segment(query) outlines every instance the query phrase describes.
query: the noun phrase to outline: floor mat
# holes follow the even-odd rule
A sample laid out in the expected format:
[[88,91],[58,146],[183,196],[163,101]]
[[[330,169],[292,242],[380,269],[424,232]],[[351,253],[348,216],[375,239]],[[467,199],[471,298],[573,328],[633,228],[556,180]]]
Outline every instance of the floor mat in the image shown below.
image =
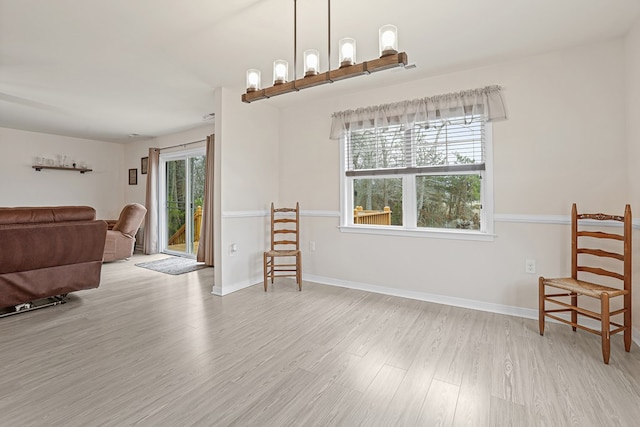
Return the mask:
[[192,259],[180,257],[171,257],[153,261],[140,263],[135,264],[136,266],[167,274],[178,275],[198,270],[207,267],[204,263],[199,263]]

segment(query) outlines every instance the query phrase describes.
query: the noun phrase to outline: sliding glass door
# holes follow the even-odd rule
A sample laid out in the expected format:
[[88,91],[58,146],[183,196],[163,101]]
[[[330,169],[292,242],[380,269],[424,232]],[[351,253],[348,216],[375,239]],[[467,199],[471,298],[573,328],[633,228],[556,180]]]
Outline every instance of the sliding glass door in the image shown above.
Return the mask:
[[160,232],[161,251],[166,253],[190,257],[194,257],[197,253],[202,215],[202,203],[204,191],[205,169],[205,149],[198,149],[164,154],[160,155]]

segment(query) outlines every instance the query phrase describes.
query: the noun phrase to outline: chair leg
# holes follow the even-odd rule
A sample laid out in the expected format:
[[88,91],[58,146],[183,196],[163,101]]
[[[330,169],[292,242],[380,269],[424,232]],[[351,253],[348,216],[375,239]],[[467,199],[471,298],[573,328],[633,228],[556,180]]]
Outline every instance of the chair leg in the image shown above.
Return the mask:
[[267,255],[268,254],[264,253],[263,258],[263,263],[264,287],[264,291],[267,292],[268,282],[267,275],[268,277],[267,270]]
[[296,257],[296,279],[298,283],[299,292],[300,290],[301,292],[302,284],[302,264],[301,253],[297,253],[299,254]]
[[271,283],[273,286],[275,275],[275,257],[270,257],[270,266],[271,264],[270,277]]
[[[578,296],[576,293],[572,293],[571,296],[571,304],[574,308],[578,306]],[[573,324],[577,324],[577,318],[578,314],[576,310],[572,310],[571,315],[571,320]],[[572,329],[575,333],[577,331],[577,327],[572,325]]]
[[604,291],[601,296],[601,325],[602,347],[602,351],[604,363],[607,364],[609,363],[610,351],[610,316],[609,299],[609,295]]
[[545,323],[545,291],[544,278],[539,276],[539,332],[542,337],[544,335]]
[[624,333],[624,337],[625,351],[630,352],[632,340],[632,336],[631,307],[632,303],[631,302],[631,295],[624,295],[624,307],[626,310],[624,314],[624,326],[625,328]]

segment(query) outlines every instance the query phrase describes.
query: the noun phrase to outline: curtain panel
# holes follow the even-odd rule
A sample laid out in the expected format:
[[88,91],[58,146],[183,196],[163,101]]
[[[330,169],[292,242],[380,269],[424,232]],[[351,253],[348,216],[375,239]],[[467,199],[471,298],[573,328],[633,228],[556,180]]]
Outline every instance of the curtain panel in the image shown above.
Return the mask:
[[367,107],[333,113],[332,120],[330,139],[340,139],[353,131],[396,125],[405,125],[412,126],[417,123],[442,122],[455,118],[457,119],[464,118],[465,122],[469,123],[475,120],[494,121],[506,119],[506,111],[500,86],[495,85],[476,89],[388,104]]
[[148,169],[146,185],[146,196],[145,205],[147,209],[144,233],[144,254],[153,254],[158,253],[159,249],[158,244],[158,182],[159,168],[159,161],[160,149],[156,148],[149,148],[149,152]]
[[214,227],[214,214],[213,214],[214,200],[214,135],[207,136],[206,149],[205,178],[203,204],[203,214],[197,256],[197,262],[203,262],[208,266],[213,266],[214,258],[214,237],[213,233]]

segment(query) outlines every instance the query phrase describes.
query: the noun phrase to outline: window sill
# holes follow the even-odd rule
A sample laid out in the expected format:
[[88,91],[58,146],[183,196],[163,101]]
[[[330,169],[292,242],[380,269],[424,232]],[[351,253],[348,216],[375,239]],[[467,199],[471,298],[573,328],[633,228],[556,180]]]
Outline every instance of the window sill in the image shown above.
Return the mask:
[[476,241],[485,241],[492,242],[495,238],[495,234],[484,233],[477,231],[447,229],[449,230],[419,229],[408,229],[390,226],[373,226],[352,225],[348,226],[338,226],[339,230],[345,233],[368,234],[397,236],[427,238]]

